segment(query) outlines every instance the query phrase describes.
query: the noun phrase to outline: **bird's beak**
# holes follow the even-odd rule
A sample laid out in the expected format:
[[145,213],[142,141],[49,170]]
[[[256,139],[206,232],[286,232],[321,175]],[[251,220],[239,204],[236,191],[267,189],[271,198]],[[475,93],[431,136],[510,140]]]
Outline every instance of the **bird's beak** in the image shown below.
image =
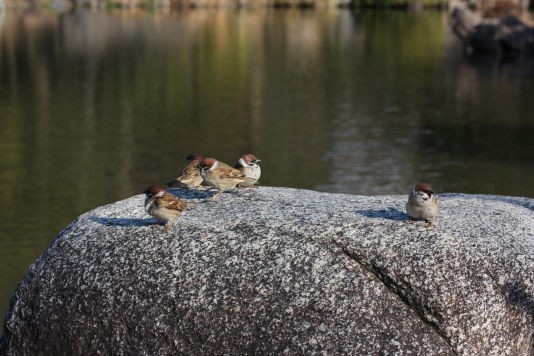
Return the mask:
[[256,159],[254,163],[258,163],[262,161],[258,159]]

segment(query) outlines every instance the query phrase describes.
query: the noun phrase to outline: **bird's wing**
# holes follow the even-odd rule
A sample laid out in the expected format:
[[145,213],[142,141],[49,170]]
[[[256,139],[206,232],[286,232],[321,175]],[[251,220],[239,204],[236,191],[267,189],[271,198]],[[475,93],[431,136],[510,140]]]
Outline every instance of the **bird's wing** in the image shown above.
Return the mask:
[[196,160],[194,160],[189,163],[183,168],[181,176],[178,177],[177,180],[181,180],[189,178],[192,178],[200,175],[200,172],[199,167],[200,161]]
[[219,165],[217,168],[218,173],[221,178],[233,178],[247,180],[244,178],[246,178],[245,174],[238,169],[232,167],[224,163],[220,162],[219,161]]
[[187,205],[185,202],[183,202],[171,194],[166,192],[163,196],[158,199],[158,205],[162,207],[167,209],[174,210],[182,211],[186,209]]

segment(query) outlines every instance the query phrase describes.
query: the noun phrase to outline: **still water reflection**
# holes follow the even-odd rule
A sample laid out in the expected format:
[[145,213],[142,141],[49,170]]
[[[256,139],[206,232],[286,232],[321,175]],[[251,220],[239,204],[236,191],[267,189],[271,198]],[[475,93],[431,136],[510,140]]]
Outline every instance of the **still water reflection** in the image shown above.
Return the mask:
[[358,194],[407,193],[414,181],[430,180],[437,190],[534,196],[534,64],[520,60],[506,65],[491,59],[464,59],[458,43],[447,29],[444,13],[425,13],[328,11],[216,10],[184,11],[165,15],[146,12],[91,13],[82,11],[60,14],[35,10],[4,15],[0,24],[0,312],[6,310],[9,297],[29,265],[65,225],[87,209],[140,192],[150,184],[175,177],[184,155],[194,150],[232,162],[239,153],[251,151],[263,160],[262,184]]

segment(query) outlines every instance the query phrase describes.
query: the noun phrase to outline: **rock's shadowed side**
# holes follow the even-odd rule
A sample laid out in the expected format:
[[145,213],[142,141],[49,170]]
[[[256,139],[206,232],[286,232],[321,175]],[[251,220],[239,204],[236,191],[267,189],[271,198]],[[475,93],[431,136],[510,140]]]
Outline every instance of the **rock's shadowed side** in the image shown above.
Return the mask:
[[[200,203],[187,211],[167,233],[144,213],[142,195],[89,211],[67,227],[30,269],[13,297],[0,353],[5,355],[36,354],[149,354],[305,353],[316,352],[364,354],[489,355],[527,355],[533,353],[534,307],[534,200],[493,196],[439,195],[440,211],[437,229],[404,222],[405,196],[365,197],[280,188],[262,188],[223,194],[216,202]],[[178,196],[200,201],[205,193],[176,189],[171,191]]]

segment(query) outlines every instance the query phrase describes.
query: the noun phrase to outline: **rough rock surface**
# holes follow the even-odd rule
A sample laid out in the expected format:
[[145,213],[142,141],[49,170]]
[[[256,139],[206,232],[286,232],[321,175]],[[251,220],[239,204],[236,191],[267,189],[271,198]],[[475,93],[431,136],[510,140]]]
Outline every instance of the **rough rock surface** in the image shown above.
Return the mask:
[[[261,354],[326,352],[330,354],[533,355],[534,336],[534,199],[452,194],[438,196],[441,211],[434,229],[426,228],[423,223],[405,223],[404,206],[407,196],[354,196],[281,188],[262,188],[225,193],[214,202],[196,204],[167,232],[144,213],[142,195],[89,211],[70,224],[31,267],[15,293],[6,322],[0,354],[146,354],[150,355],[254,353]],[[199,202],[210,193],[173,189],[174,195]]]

